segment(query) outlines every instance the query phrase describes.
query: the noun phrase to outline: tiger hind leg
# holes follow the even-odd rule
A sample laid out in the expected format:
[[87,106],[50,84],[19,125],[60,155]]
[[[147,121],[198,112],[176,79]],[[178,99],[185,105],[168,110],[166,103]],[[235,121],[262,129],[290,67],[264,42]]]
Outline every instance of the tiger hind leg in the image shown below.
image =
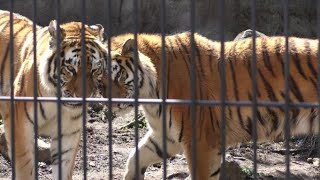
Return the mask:
[[[27,120],[23,121],[16,120],[20,118],[18,114],[15,118],[14,133],[14,162],[11,163],[14,165],[16,180],[34,180],[34,147],[33,124]],[[4,121],[3,121],[5,129],[5,135],[7,143],[8,149],[8,154],[11,161],[13,157],[12,155],[12,151],[11,132],[11,118],[8,116],[4,116]]]
[[[196,176],[195,176],[197,180],[218,180],[220,175],[221,154],[219,153],[219,149],[213,149],[206,144],[202,142],[197,142],[196,157],[194,164],[196,168]],[[193,149],[192,148],[191,143],[186,143],[184,146],[185,154],[187,161],[189,169],[190,174],[189,178],[191,179],[192,175],[192,169],[193,165],[192,160],[193,162],[192,153]]]
[[[148,166],[154,163],[159,162],[162,160],[164,151],[163,148],[163,135],[160,133],[156,133],[155,131],[149,130],[148,132],[141,141],[140,141],[138,146],[139,150],[139,164],[140,170],[138,171],[142,174],[139,175],[139,179],[142,180],[144,179],[144,174]],[[135,178],[135,162],[136,154],[135,147],[131,152],[128,159],[127,164],[124,180],[134,180]],[[168,138],[167,139],[167,157],[172,156],[182,151],[180,144],[179,144]]]

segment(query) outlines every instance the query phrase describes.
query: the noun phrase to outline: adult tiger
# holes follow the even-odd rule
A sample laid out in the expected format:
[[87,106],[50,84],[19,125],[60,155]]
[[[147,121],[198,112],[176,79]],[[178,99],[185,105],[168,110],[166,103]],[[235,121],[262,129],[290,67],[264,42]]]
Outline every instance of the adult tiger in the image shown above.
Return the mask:
[[[167,121],[167,155],[172,156],[182,151],[185,153],[190,171],[192,167],[192,150],[191,146],[192,134],[192,128],[196,128],[196,145],[197,149],[196,168],[196,176],[198,180],[213,179],[218,179],[220,174],[221,149],[221,106],[204,106],[196,105],[196,127],[192,127],[190,105],[169,104],[165,113],[159,104],[142,104],[149,124],[149,131],[139,143],[140,162],[140,179],[143,179],[145,170],[150,164],[160,161],[163,154],[162,115],[166,113]],[[224,55],[226,86],[226,101],[252,101],[253,96],[252,87],[252,80],[256,79],[257,85],[257,101],[262,102],[285,102],[285,76],[285,37],[258,37],[256,41],[257,76],[253,78],[251,73],[252,55],[252,38],[225,43],[225,51]],[[113,82],[112,90],[115,97],[133,98],[134,90],[139,88],[139,98],[162,98],[161,35],[139,34],[137,40],[139,53],[138,68],[138,87],[133,86],[134,69],[133,62],[134,58],[132,34],[126,34],[112,38],[112,61],[111,75]],[[289,59],[291,63],[289,73],[289,101],[293,103],[300,102],[317,102],[317,53],[318,41],[314,40],[290,37],[289,42]],[[191,93],[190,69],[192,68],[190,33],[186,32],[165,37],[165,53],[167,61],[166,72],[167,99],[190,99]],[[220,42],[214,42],[207,39],[198,34],[194,34],[195,42],[195,58],[196,100],[220,101],[221,86],[220,73]],[[228,146],[250,141],[253,134],[252,106],[226,106],[226,142]],[[284,136],[284,116],[285,112],[283,107],[258,106],[257,111],[257,137],[259,142],[275,139]],[[315,133],[319,131],[318,113],[316,108],[305,108],[291,107],[289,113],[291,134],[302,134]],[[135,178],[135,149],[129,155],[124,179],[131,180]],[[114,105],[115,111],[129,109],[129,104],[119,103]]]
[[[86,97],[96,97],[101,93],[103,86],[103,62],[107,52],[102,42],[103,27],[100,25],[85,26],[85,57],[82,57],[81,32],[82,23],[78,22],[72,22],[60,25],[61,37],[60,42],[57,37],[57,29],[56,21],[51,21],[48,27],[36,27],[37,49],[36,60],[36,66],[38,70],[37,77],[37,84],[34,84],[34,61],[33,32],[32,21],[24,17],[17,14],[13,14],[14,80],[14,96],[34,96],[34,87],[37,87],[38,96],[43,97],[53,97],[57,95],[57,86],[60,82],[62,97],[82,97],[82,64],[81,59],[85,59],[86,67],[84,71],[86,74]],[[35,119],[33,102],[14,101],[14,140],[15,150],[14,148],[16,176],[18,180],[29,180],[34,179],[34,134],[33,129]],[[82,125],[82,103],[76,102],[63,102],[61,112],[61,139],[62,179],[72,179],[72,175],[76,153],[80,140]],[[51,158],[53,166],[53,173],[54,179],[58,179],[58,155],[57,106],[55,102],[38,102],[37,107],[38,126],[40,134],[51,136],[52,140],[51,147]],[[9,53],[10,27],[10,21],[9,12],[5,11],[0,11],[0,42],[3,46],[0,50],[0,92],[2,96],[9,96],[11,91],[10,80],[10,57]],[[9,152],[11,152],[11,123],[10,102],[6,101],[1,101],[0,106],[0,112],[3,118],[6,136]],[[61,81],[58,81],[57,59],[59,59],[61,66]],[[60,51],[56,50],[59,41],[60,43]]]

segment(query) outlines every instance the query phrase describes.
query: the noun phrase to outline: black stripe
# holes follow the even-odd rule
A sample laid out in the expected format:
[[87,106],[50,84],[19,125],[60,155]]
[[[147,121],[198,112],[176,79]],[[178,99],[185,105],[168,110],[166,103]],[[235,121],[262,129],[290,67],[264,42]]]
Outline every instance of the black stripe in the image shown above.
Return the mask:
[[306,39],[304,43],[305,47],[305,48],[304,52],[305,51],[307,56],[306,59],[307,57],[307,62],[308,68],[309,68],[311,72],[313,77],[316,79],[317,79],[317,72],[315,68],[312,63],[311,52],[312,51],[310,47],[310,43],[309,40]]
[[35,124],[34,123],[29,114],[27,108],[27,104],[28,103],[24,102],[24,109],[26,116],[28,120],[31,124]]
[[[125,60],[125,63],[128,68],[129,68],[132,73],[134,72],[134,71],[130,63],[128,62],[130,61]],[[129,58],[131,59],[133,58]],[[132,61],[133,61],[134,60],[132,60]]]
[[245,129],[245,125],[241,114],[241,110],[239,106],[237,106],[237,111],[238,119],[242,128]]
[[[22,60],[25,60],[27,57],[27,53],[29,52],[29,48],[32,48],[34,46],[30,47],[32,45],[29,43],[30,46],[27,46],[24,52],[23,53]],[[28,38],[28,36],[32,31],[32,29],[29,29],[31,30],[27,33],[26,34],[23,38],[21,42],[24,42],[24,43],[21,44],[21,47],[18,48],[21,49],[21,48],[24,44],[27,38]]]
[[[59,160],[58,159],[58,157],[59,153],[53,153],[51,156],[52,164],[57,163],[55,161]],[[61,156],[63,156],[63,154],[65,154],[71,151],[72,150],[74,149],[72,148],[65,150],[61,152]]]
[[82,112],[77,115],[72,117],[71,116],[71,120],[78,120],[82,115],[83,117],[83,113]]
[[167,38],[168,41],[171,48],[171,51],[174,57],[174,59],[178,59],[177,55],[175,53],[174,47],[172,42],[171,42],[170,38]]
[[268,70],[272,75],[274,77],[275,77],[275,73],[274,73],[270,59],[270,58],[267,47],[267,40],[266,38],[262,38],[261,43],[263,44],[261,44],[263,59],[264,64]]
[[140,78],[138,77],[140,81],[139,85],[139,89],[140,87],[141,89],[144,84],[144,72],[139,63],[137,64],[139,72],[141,73],[141,77]]
[[[48,81],[53,84],[53,85],[55,88],[57,84],[54,80],[50,75],[51,71],[51,67],[53,60],[55,57],[56,56],[51,56],[48,61],[48,68],[47,73],[48,77]],[[53,76],[55,76],[55,72],[56,66],[55,68],[56,63],[53,64],[54,68],[54,71]]]
[[39,102],[40,111],[42,116],[44,120],[47,120],[47,117],[44,110],[43,106],[41,102]]
[[258,72],[262,80],[266,90],[268,94],[268,97],[270,100],[276,102],[274,101],[278,101],[278,100],[274,92],[272,87],[268,81],[267,80],[262,73],[260,69],[258,69]]
[[269,107],[266,107],[266,109],[268,113],[269,115],[270,113],[272,124],[272,130],[270,131],[276,131],[278,129],[279,125],[279,119],[276,112]]
[[313,132],[313,127],[315,127],[314,124],[315,120],[317,116],[316,113],[317,111],[313,108],[311,108],[309,120],[309,132],[307,133],[312,134]]
[[252,123],[252,119],[249,117],[247,117],[247,121],[248,123],[246,128],[244,128],[249,135],[252,136],[252,132],[253,128]]
[[212,64],[212,56],[213,50],[208,50],[209,54],[208,52],[208,63],[209,61],[208,65],[210,69],[210,73],[211,72],[213,71]]
[[30,160],[32,159],[28,159],[25,164],[20,167],[19,168],[19,169],[23,169],[28,165],[33,162]]
[[[150,46],[149,42],[145,40],[144,39],[143,44],[148,48],[146,49],[152,52],[150,53],[152,53],[154,57],[153,57],[150,59],[156,58],[157,61],[160,61],[160,59],[157,52],[154,50],[152,46]],[[148,52],[147,54],[149,54]]]
[[162,151],[156,142],[151,139],[153,138],[149,138],[150,141],[153,145],[155,147],[156,153],[159,157],[163,157],[163,152]]
[[23,73],[20,77],[20,83],[21,83],[17,94],[18,94],[20,97],[24,89],[25,85],[24,86],[25,80],[24,74]]
[[213,124],[214,119],[211,107],[208,107],[209,109],[210,120],[212,128],[212,130],[216,129],[214,127],[214,122]]
[[181,128],[180,130],[179,137],[179,142],[182,142],[183,135],[184,123],[184,115],[182,112],[181,125],[180,129]]
[[315,89],[316,91],[317,89],[317,83],[313,78],[309,77],[309,79],[314,87]]
[[210,177],[212,177],[218,175],[220,172],[220,166],[216,171],[211,174]]
[[[61,133],[61,138],[66,137],[72,136],[78,134],[80,131],[80,129],[77,130],[70,133],[62,134]],[[56,138],[52,138],[52,141],[57,141],[57,138],[59,137],[54,137]]]
[[255,111],[257,112],[257,116],[258,120],[261,124],[262,125],[264,126],[265,124],[264,120],[259,110]]
[[239,102],[239,95],[237,83],[236,76],[234,68],[233,63],[232,61],[229,61],[230,67],[231,69],[232,79],[234,94],[237,102],[238,100]]
[[[185,58],[184,54],[186,54],[189,59],[190,62],[190,57],[188,55],[189,53],[187,48],[183,43],[180,37],[178,36],[180,35],[176,35],[174,36],[176,41],[178,45],[179,51],[185,63],[189,73],[190,71],[190,70],[187,60]],[[180,44],[181,46],[184,50],[184,53],[180,48]]]
[[158,115],[160,118],[162,111],[162,104],[157,105],[159,106],[158,111]]
[[170,107],[169,116],[169,128],[171,128],[172,124],[172,107]]
[[227,114],[229,114],[229,118],[232,119],[233,119],[233,114],[231,109],[230,106],[227,106],[227,109],[229,113]]
[[299,55],[295,46],[296,44],[294,40],[292,39],[291,38],[290,45],[292,53],[294,53],[293,57],[293,61],[300,75],[306,80],[307,78],[303,69],[301,65],[301,61],[299,57]]
[[298,101],[303,102],[304,102],[304,100],[303,95],[302,95],[300,90],[295,81],[294,78],[292,78],[291,74],[289,77],[289,88],[291,91],[295,96],[298,100]]
[[297,125],[298,120],[297,117],[299,116],[300,112],[301,111],[297,108],[292,108],[290,109],[292,113],[291,120],[292,118],[292,123],[291,124],[294,128],[296,124]]
[[280,37],[276,39],[275,44],[275,51],[278,61],[280,61],[282,68],[282,75],[285,76],[285,69],[283,59],[281,50],[282,50],[281,42],[283,38],[281,37]]

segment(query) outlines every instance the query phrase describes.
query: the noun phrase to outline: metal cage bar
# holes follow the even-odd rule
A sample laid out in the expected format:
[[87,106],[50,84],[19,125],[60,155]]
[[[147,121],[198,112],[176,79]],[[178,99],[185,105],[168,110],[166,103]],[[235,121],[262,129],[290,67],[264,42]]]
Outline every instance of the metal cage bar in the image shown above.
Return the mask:
[[87,90],[87,86],[86,79],[87,81],[86,74],[87,67],[86,62],[87,64],[86,55],[86,51],[85,32],[86,16],[87,15],[86,10],[86,0],[82,0],[81,5],[81,54],[81,59],[82,87],[82,126],[83,154],[83,179],[86,180],[87,178],[87,137],[86,122],[87,110],[86,105],[87,107],[86,98]]
[[[61,58],[60,56],[56,56],[56,61],[57,81],[57,88],[56,86],[57,94],[56,92],[57,99],[56,104],[57,102],[57,122],[58,142],[58,179],[62,179],[62,153],[61,155],[62,149],[62,134],[61,130],[62,126],[62,121],[61,112],[62,114],[61,105],[61,95],[62,97],[61,90],[61,63],[60,65]],[[61,48],[61,28],[60,30],[61,18],[60,20],[61,14],[60,9],[61,5],[60,0],[56,0],[56,8],[55,6],[56,14],[56,25],[57,35],[56,33],[57,39],[57,52],[59,52],[60,54]]]
[[38,161],[39,163],[38,156],[39,155],[38,148],[38,139],[37,141],[38,135],[38,104],[37,97],[38,99],[38,94],[37,89],[38,91],[38,86],[37,81],[38,83],[37,73],[38,75],[37,68],[37,31],[36,27],[37,15],[37,4],[36,0],[33,0],[33,51],[34,59],[33,63],[34,65],[33,74],[34,74],[33,78],[34,92],[33,91],[34,97],[33,105],[34,113],[34,162],[35,174],[35,178],[36,180],[39,179],[38,168]]
[[[112,180],[113,180],[113,156],[112,151],[113,153],[112,146],[112,102],[112,80],[111,76],[108,76],[108,85],[109,83],[107,97],[111,100],[107,102],[108,111],[107,114],[108,126],[108,131],[109,137],[108,135],[109,145],[109,149],[108,147],[109,153],[109,179]],[[107,8],[107,27],[109,28],[106,28],[107,35],[107,39],[108,51],[109,52],[107,57],[104,58],[106,58],[105,61],[107,61],[107,71],[111,73],[111,35],[112,29],[111,22],[111,0],[108,0],[106,10]]]
[[140,1],[139,0],[135,0],[133,1],[133,5],[134,17],[133,15],[134,21],[134,63],[133,61],[134,67],[134,109],[135,131],[135,152],[136,150],[135,157],[135,171],[136,179],[139,179],[140,175],[140,171],[139,173],[140,168],[139,159],[140,157],[138,145],[139,141],[139,131],[138,112],[138,108],[139,104],[138,102],[139,92],[138,85],[138,61],[137,63],[138,57],[138,34],[140,25],[139,10],[140,10],[139,6]]
[[168,63],[166,57],[166,43],[165,39],[166,25],[166,2],[165,0],[161,0],[161,11],[160,15],[161,39],[161,63],[162,69],[161,73],[162,79],[162,105],[161,103],[162,109],[162,125],[163,131],[162,129],[163,135],[162,134],[163,151],[162,155],[163,163],[163,179],[166,179],[167,175],[167,156],[168,158],[167,151],[167,104],[165,101],[166,98],[168,98],[167,89],[168,91],[168,79],[170,78],[170,74],[169,76],[167,70],[167,65]]
[[253,179],[257,179],[257,130],[257,81],[256,76],[257,72],[256,55],[256,0],[251,0],[251,25],[253,33],[252,36],[252,60],[251,67],[252,85],[252,103],[251,101],[252,107],[252,130],[253,150],[253,157],[254,161],[253,166]]
[[16,179],[16,175],[15,158],[16,160],[15,153],[15,138],[14,134],[15,128],[15,116],[14,97],[14,51],[14,29],[13,17],[14,5],[13,0],[10,0],[10,41],[8,47],[9,45],[10,64],[10,112],[11,118],[10,116],[11,130],[11,138],[10,136],[11,142],[11,155],[12,175],[12,180],[14,180]]
[[318,102],[319,106],[317,107],[318,111],[318,118],[319,124],[318,135],[318,139],[317,146],[318,144],[317,151],[317,155],[319,159],[320,157],[320,118],[319,114],[320,110],[320,72],[319,74],[320,70],[320,1],[317,1],[317,34],[318,43],[317,60],[317,90]]
[[283,9],[284,15],[283,13],[284,21],[284,25],[285,45],[285,54],[284,58],[285,70],[284,68],[285,76],[285,91],[284,89],[285,97],[285,104],[284,108],[285,114],[285,125],[284,129],[285,133],[285,144],[286,150],[285,155],[286,155],[285,159],[286,167],[286,179],[290,179],[290,143],[289,145],[290,137],[290,119],[289,112],[290,114],[289,97],[289,79],[290,71],[289,73],[290,68],[289,53],[289,19],[288,21],[289,16],[289,12],[288,0],[283,0]]
[[194,128],[197,126],[196,107],[196,95],[197,97],[196,83],[197,79],[196,66],[195,50],[196,46],[194,37],[195,29],[195,13],[196,13],[195,9],[196,5],[196,1],[195,0],[191,0],[190,7],[191,10],[190,15],[190,26],[191,34],[190,38],[191,50],[191,57],[189,54],[190,66],[190,70],[191,92],[190,99],[191,101],[189,105],[190,105],[191,115],[191,121],[192,131],[191,133],[192,137],[191,141],[192,159],[192,164],[191,175],[192,179],[196,179],[197,175],[196,173],[197,165],[197,136],[197,128]]
[[225,43],[224,45],[225,39],[224,31],[225,29],[225,2],[224,0],[220,0],[219,3],[219,32],[220,36],[219,38],[221,47],[220,48],[220,61],[219,66],[220,72],[219,70],[220,80],[220,88],[221,86],[220,95],[220,101],[221,111],[220,115],[221,121],[221,126],[220,128],[222,136],[220,137],[221,143],[221,151],[222,161],[221,165],[220,178],[222,179],[226,179],[226,161],[225,157],[226,153],[226,125],[225,108],[227,104],[226,103],[226,92],[225,94],[226,88],[225,65],[224,59],[225,60],[224,54],[225,50]]

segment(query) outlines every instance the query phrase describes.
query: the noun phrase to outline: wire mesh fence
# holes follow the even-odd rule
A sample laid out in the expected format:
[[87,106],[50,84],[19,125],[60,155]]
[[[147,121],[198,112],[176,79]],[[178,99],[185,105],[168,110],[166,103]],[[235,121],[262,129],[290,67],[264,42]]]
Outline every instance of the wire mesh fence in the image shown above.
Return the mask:
[[[168,55],[170,41],[166,40],[167,33],[167,11],[168,1],[162,0],[160,4],[160,45],[157,56],[160,62],[156,65],[162,70],[157,75],[161,81],[157,85],[159,89],[158,98],[139,98],[141,94],[139,88],[133,88],[133,95],[129,98],[113,96],[115,78],[107,73],[103,88],[105,97],[88,97],[87,92],[91,90],[87,69],[93,64],[87,63],[87,56],[92,54],[92,49],[88,49],[86,37],[87,12],[86,7],[89,2],[85,0],[81,0],[81,20],[79,50],[81,68],[79,72],[81,80],[75,82],[81,90],[81,96],[76,97],[64,95],[64,80],[61,76],[64,72],[61,66],[64,56],[54,55],[56,77],[55,96],[41,96],[40,91],[42,84],[37,83],[42,79],[38,75],[41,70],[38,65],[40,60],[38,54],[40,52],[38,42],[42,32],[36,24],[38,18],[37,7],[37,1],[33,0],[32,35],[32,41],[29,45],[33,52],[32,65],[32,97],[18,95],[16,89],[20,85],[16,77],[22,65],[17,66],[15,37],[14,6],[13,0],[10,0],[10,20],[8,50],[10,62],[8,79],[10,87],[6,97],[2,91],[0,98],[2,103],[10,102],[10,115],[1,116],[10,118],[10,131],[10,142],[12,172],[11,179],[21,179],[20,169],[26,167],[17,162],[25,152],[18,154],[16,150],[18,145],[15,132],[21,127],[17,118],[21,118],[19,102],[32,102],[27,112],[31,112],[33,141],[33,167],[30,178],[39,179],[38,154],[39,121],[38,117],[43,111],[41,103],[55,103],[55,106],[50,106],[44,109],[54,109],[56,124],[51,125],[50,129],[56,129],[57,136],[51,138],[56,138],[57,142],[56,149],[51,149],[52,163],[57,166],[55,179],[67,179],[72,176],[64,169],[73,168],[73,165],[65,166],[69,160],[65,156],[72,148],[68,149],[64,148],[63,137],[71,135],[64,132],[65,114],[73,109],[65,110],[65,103],[81,103],[81,117],[82,153],[83,179],[88,179],[88,163],[87,140],[88,136],[86,128],[87,120],[87,107],[89,103],[104,103],[108,108],[108,139],[109,143],[108,148],[109,163],[108,172],[108,179],[114,179],[113,166],[113,135],[112,110],[116,107],[112,104],[128,104],[133,105],[135,122],[134,127],[134,175],[136,179],[141,179],[144,175],[145,167],[140,162],[147,154],[140,154],[142,144],[139,146],[139,134],[138,109],[139,105],[157,105],[160,123],[158,127],[161,131],[160,144],[154,146],[163,163],[163,179],[168,178],[167,167],[167,158],[174,154],[169,154],[171,130],[165,127],[171,126],[171,108],[186,105],[190,110],[190,127],[191,131],[190,148],[191,159],[189,169],[191,179],[202,178],[199,161],[203,149],[199,149],[197,135],[202,130],[198,128],[201,116],[197,115],[202,107],[219,107],[219,130],[220,136],[216,137],[220,143],[219,150],[219,156],[221,156],[221,167],[210,173],[207,179],[216,179],[220,173],[220,179],[227,179],[228,171],[226,165],[226,151],[228,147],[228,122],[231,118],[227,115],[229,107],[250,107],[252,113],[250,117],[250,127],[253,152],[253,179],[259,179],[257,153],[259,134],[258,127],[260,115],[259,108],[266,107],[283,109],[284,119],[283,133],[285,141],[285,149],[286,179],[292,179],[290,169],[290,146],[292,113],[295,108],[312,108],[320,110],[320,84],[319,80],[320,62],[320,44],[317,42],[317,67],[310,68],[316,71],[312,73],[316,78],[316,98],[311,101],[291,101],[290,93],[296,95],[292,87],[292,75],[290,71],[291,66],[295,66],[300,70],[297,64],[291,60],[290,48],[292,49],[289,38],[289,1],[284,0],[279,3],[283,10],[283,32],[285,39],[283,58],[283,74],[284,80],[283,101],[259,101],[259,84],[257,83],[258,69],[257,61],[258,57],[257,52],[261,54],[261,49],[257,48],[256,16],[256,0],[251,0],[250,28],[253,30],[250,63],[250,76],[254,78],[251,82],[251,99],[244,101],[230,98],[227,89],[229,68],[227,68],[229,59],[225,57],[227,53],[225,39],[225,0],[220,0],[216,2],[219,9],[219,45],[216,50],[219,54],[218,73],[220,90],[214,95],[219,97],[215,100],[211,98],[199,98],[198,94],[202,93],[200,88],[202,80],[198,69],[200,57],[205,55],[198,52],[198,45],[195,39],[196,27],[196,14],[197,0],[190,0],[190,26],[189,47],[183,47],[190,66],[186,74],[189,87],[182,87],[181,91],[188,89],[190,93],[188,99],[168,98],[172,88],[169,81],[173,81],[168,74],[172,71],[168,68],[170,62],[175,60],[172,55]],[[139,15],[139,0],[134,0],[132,20],[135,24],[133,34],[134,43],[132,65],[133,87],[139,87],[140,80],[139,67],[140,46],[139,37],[141,17]],[[111,1],[107,1],[105,9],[107,18],[106,36],[104,49],[106,53],[103,58],[105,65],[103,72],[111,72],[114,67],[112,63],[113,53],[112,45],[113,41],[111,19]],[[60,7],[62,6],[60,0],[55,0],[56,35],[56,52],[64,52],[62,42],[65,35],[62,27]],[[317,37],[320,38],[320,3],[316,0],[317,12]],[[314,121],[314,127],[319,127],[320,117],[316,115],[318,122]],[[178,72],[180,67],[174,67]],[[299,86],[304,86],[302,82]],[[319,155],[320,150],[317,146]]]

